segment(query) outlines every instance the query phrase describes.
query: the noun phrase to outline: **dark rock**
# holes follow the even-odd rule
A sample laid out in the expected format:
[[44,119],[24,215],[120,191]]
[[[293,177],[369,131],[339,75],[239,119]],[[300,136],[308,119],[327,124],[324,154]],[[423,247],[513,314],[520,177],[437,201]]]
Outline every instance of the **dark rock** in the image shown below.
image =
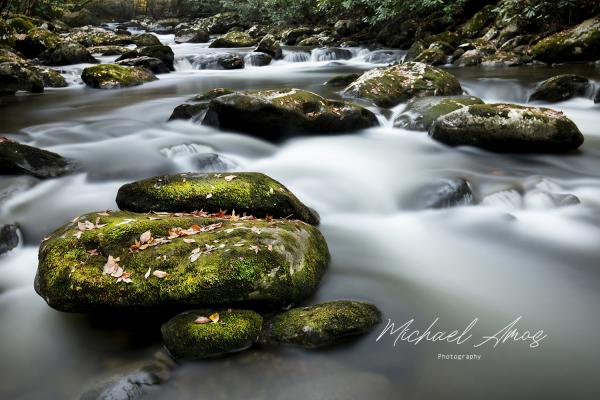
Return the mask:
[[99,63],[89,52],[85,47],[78,43],[74,42],[63,42],[54,48],[46,51],[40,55],[40,58],[44,64],[48,65],[57,66],[84,63]]
[[58,154],[26,145],[21,144],[5,138],[0,138],[0,174],[5,175],[12,175],[25,174],[41,178],[48,178],[60,176],[70,171],[70,167],[67,161]]
[[157,46],[161,46],[162,44],[156,35],[149,33],[145,33],[143,34],[134,35],[130,38],[136,46],[140,47]]
[[566,100],[576,96],[580,96],[585,95],[587,91],[591,86],[590,81],[585,77],[576,75],[566,74],[552,77],[540,83],[530,96],[528,101],[538,101],[557,102]]
[[17,225],[5,225],[0,228],[0,255],[5,253],[17,247],[19,242],[18,229]]
[[312,57],[317,61],[347,60],[352,58],[353,54],[350,50],[346,49],[338,48],[333,48],[318,48],[313,50]]
[[440,179],[422,188],[410,202],[409,207],[413,207],[419,209],[439,209],[459,206],[470,205],[474,203],[474,196],[469,183],[465,179],[459,178],[450,178],[448,179]]
[[442,49],[436,48],[428,48],[419,54],[414,60],[417,62],[421,62],[436,66],[439,65],[443,65],[447,63],[447,57]]
[[128,47],[112,45],[108,45],[106,46],[97,46],[89,47],[88,50],[91,54],[96,54],[104,56],[112,56],[116,55],[120,56],[132,50]]
[[531,48],[531,53],[534,59],[549,63],[557,63],[587,61],[597,61],[600,57],[600,15],[589,19],[570,29],[552,35],[541,40]]
[[345,87],[349,85],[353,82],[360,77],[361,74],[357,73],[352,73],[354,74],[340,75],[334,76],[334,77],[328,80],[325,84],[325,85],[333,87]]
[[207,30],[210,34],[225,34],[233,28],[240,25],[240,17],[237,13],[231,12],[224,12],[212,16],[203,20],[200,24],[202,28]]
[[266,34],[260,41],[254,51],[268,54],[275,59],[279,59],[283,58],[283,53],[280,44],[272,34]]
[[457,59],[453,63],[454,65],[459,66],[472,66],[481,64],[484,58],[484,54],[479,49],[470,50],[466,51]]
[[0,64],[0,95],[13,94],[18,91],[28,91],[34,93],[42,93],[44,90],[44,86],[43,81],[39,74],[20,64],[15,62],[7,62]]
[[208,103],[200,103],[194,104],[187,103],[176,106],[168,121],[181,119],[182,120],[187,120],[191,119],[193,120],[202,121],[208,109]]
[[355,33],[359,30],[359,25],[356,21],[352,20],[339,20],[334,24],[334,29],[337,34],[341,36],[346,36],[351,35]]
[[422,130],[427,131],[436,119],[441,116],[449,113],[466,106],[476,104],[482,104],[484,103],[480,98],[469,96],[433,96],[413,99],[408,102],[405,109],[394,121],[394,126],[397,127],[412,130]]
[[244,60],[245,65],[255,66],[259,67],[261,66],[265,66],[270,64],[272,60],[271,56],[265,53],[257,52],[251,52],[245,55]]
[[79,27],[89,25],[97,26],[99,23],[98,19],[92,12],[85,8],[81,9],[81,10],[73,12],[67,12],[62,16],[62,20],[68,25],[72,27]]
[[199,69],[222,69],[226,70],[235,69],[240,69],[244,67],[244,59],[235,53],[219,52],[218,53],[202,54],[193,58],[192,63],[193,67]]
[[204,30],[191,28],[179,31],[178,32],[175,37],[175,43],[205,43],[209,41],[210,37],[208,32]]
[[51,68],[47,67],[36,66],[32,66],[31,69],[38,73],[42,80],[45,87],[60,88],[68,86],[66,79],[57,71]]
[[303,37],[311,35],[313,33],[313,29],[308,27],[298,27],[300,28],[295,28],[285,31],[282,35],[282,42],[287,45],[296,45],[300,40]]
[[166,64],[160,59],[151,57],[142,56],[135,58],[127,59],[117,62],[118,65],[121,65],[133,67],[140,67],[145,68],[156,74],[170,73],[170,71]]
[[174,71],[174,54],[172,50],[169,46],[159,45],[157,46],[151,46],[143,47],[136,49],[126,53],[119,57],[116,61],[123,61],[123,60],[141,57],[147,57],[156,58],[160,60],[168,67],[170,71]]
[[30,29],[27,34],[17,36],[15,43],[15,48],[25,56],[28,58],[36,58],[45,51],[56,47],[61,41],[59,37],[55,34],[46,29],[38,28]]

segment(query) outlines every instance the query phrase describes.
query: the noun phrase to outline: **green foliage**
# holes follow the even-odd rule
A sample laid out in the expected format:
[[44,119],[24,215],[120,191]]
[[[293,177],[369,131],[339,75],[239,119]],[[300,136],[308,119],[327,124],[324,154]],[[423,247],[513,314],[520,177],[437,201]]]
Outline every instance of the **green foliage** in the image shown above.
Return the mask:
[[521,24],[527,24],[543,26],[549,23],[568,24],[579,22],[588,17],[600,12],[600,3],[596,0],[547,0],[543,1],[533,0],[503,0],[495,10],[503,23],[508,23],[515,22]]

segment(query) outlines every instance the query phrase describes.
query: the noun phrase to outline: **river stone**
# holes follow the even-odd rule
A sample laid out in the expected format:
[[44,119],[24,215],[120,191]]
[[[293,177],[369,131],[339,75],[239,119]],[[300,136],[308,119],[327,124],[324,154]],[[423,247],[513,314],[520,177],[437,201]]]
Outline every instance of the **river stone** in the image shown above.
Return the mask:
[[315,225],[319,223],[319,217],[315,212],[303,204],[296,196],[280,183],[261,173],[249,172],[238,172],[234,173],[192,173],[161,176],[138,181],[124,185],[119,189],[116,201],[120,209],[137,212],[190,212],[198,210],[214,213],[222,210],[235,211],[239,215],[245,213],[262,218],[267,216],[297,219]]
[[124,46],[134,44],[131,35],[121,35],[99,28],[91,28],[85,27],[71,32],[68,36],[69,40],[77,42],[86,47],[105,46],[115,46],[113,45]]
[[479,98],[471,96],[433,96],[413,99],[408,102],[405,109],[394,121],[394,126],[397,127],[412,130],[423,130],[427,131],[436,119],[441,116],[466,106],[476,104],[483,104],[484,102]]
[[337,87],[345,87],[349,85],[360,77],[361,74],[355,73],[351,73],[353,74],[339,75],[335,76],[327,81],[325,83],[326,86]]
[[245,55],[244,60],[245,65],[256,66],[256,67],[265,66],[270,64],[272,60],[271,56],[265,53],[259,52],[251,52]]
[[552,77],[539,84],[533,93],[529,96],[529,101],[537,101],[558,102],[566,100],[576,96],[584,95],[591,85],[589,80],[585,77],[571,74],[565,74]]
[[238,13],[232,12],[225,12],[216,14],[201,21],[200,26],[204,29],[208,30],[212,34],[223,34],[227,32],[231,29],[239,25],[240,25],[240,17]]
[[1,63],[10,62],[16,63],[27,66],[30,64],[21,56],[14,51],[3,48],[0,47],[0,65]]
[[596,93],[594,97],[594,103],[600,103],[600,88]]
[[184,103],[176,107],[169,118],[169,121],[176,120],[186,120],[201,121],[204,117],[208,108],[208,103]]
[[595,61],[600,59],[600,15],[589,19],[570,29],[551,35],[541,40],[531,48],[531,53],[534,59],[549,63],[557,63],[587,61]]
[[214,88],[206,91],[191,98],[195,101],[208,101],[224,95],[235,93],[232,89],[224,88],[218,87],[220,88]]
[[410,62],[389,67],[376,68],[366,72],[344,90],[343,95],[351,97],[365,98],[382,107],[392,107],[413,97],[456,95],[461,94],[462,89],[457,79],[452,75],[438,68],[420,62]]
[[89,47],[88,50],[91,54],[96,54],[104,56],[112,56],[116,55],[120,56],[132,50],[124,46],[108,45],[105,46],[97,46]]
[[0,174],[5,175],[16,175],[25,174],[40,178],[47,178],[59,176],[68,172],[70,168],[68,162],[61,156],[55,153],[18,143],[14,141],[4,138],[0,138]]
[[[55,231],[40,245],[39,264],[35,282],[35,290],[52,307],[58,310],[76,312],[130,312],[225,306],[284,306],[299,302],[314,293],[329,261],[329,255],[326,242],[317,228],[298,220],[268,220],[201,217],[202,213],[150,215],[119,211],[86,214]],[[147,230],[152,233],[151,246],[139,251],[131,250]],[[110,261],[118,258],[119,270],[111,275],[103,273]],[[187,236],[167,238],[176,228],[199,233]],[[119,281],[117,277],[123,271],[128,273],[131,282]]]
[[40,55],[41,61],[46,65],[58,66],[85,63],[98,63],[98,62],[83,45],[75,42],[63,42],[55,47],[46,51]]
[[207,31],[199,29],[189,28],[191,29],[185,29],[178,31],[174,39],[176,43],[207,43],[210,39],[209,33]]
[[230,32],[214,40],[209,46],[211,48],[234,48],[249,47],[253,46],[257,44],[257,40],[248,34],[244,32]]
[[161,60],[157,58],[144,56],[140,56],[140,57],[122,60],[117,62],[118,66],[119,65],[134,67],[139,67],[144,68],[150,71],[155,74],[159,74],[170,73],[168,66]]
[[468,50],[463,53],[460,57],[456,59],[453,63],[456,66],[473,66],[481,64],[484,58],[484,54],[481,50],[477,49],[471,49],[473,50]]
[[6,20],[7,25],[14,29],[17,33],[24,34],[35,27],[35,25],[31,19],[24,16],[16,16]]
[[302,37],[307,37],[313,33],[313,28],[307,27],[299,27],[297,28],[293,28],[286,31],[282,34],[282,42],[287,45],[295,45],[299,42]]
[[71,12],[67,12],[62,16],[62,20],[67,24],[72,27],[76,27],[90,25],[98,25],[99,21],[97,17],[89,10],[87,8],[83,8],[80,10]]
[[143,56],[148,57],[158,58],[159,60],[163,61],[170,71],[174,71],[174,54],[170,46],[158,45],[156,46],[151,46],[143,47],[136,49],[130,51],[120,56],[116,61],[121,61],[123,60],[141,57]]
[[298,89],[281,89],[279,90],[269,90],[240,92],[216,98],[209,103],[209,109],[204,120],[205,124],[219,127],[224,130],[241,131],[270,141],[279,141],[292,133],[330,133],[354,131],[377,125],[377,118],[372,112],[360,106],[345,101],[331,100],[326,99],[314,93]]
[[439,65],[443,65],[447,63],[447,57],[443,50],[439,48],[428,48],[423,51],[416,57],[415,57],[414,61],[419,62],[425,63],[436,66]]
[[144,34],[133,35],[131,38],[135,45],[139,47],[156,46],[161,46],[162,44],[156,35],[149,33],[142,33]]
[[134,67],[128,67],[115,64],[103,64],[86,68],[82,72],[82,79],[87,86],[98,89],[110,89],[127,87],[140,85],[146,82],[157,80],[153,73],[144,68]]
[[462,178],[442,178],[430,183],[419,190],[410,202],[410,206],[419,209],[440,209],[461,206],[470,205],[474,203],[474,195],[469,182]]
[[279,59],[283,58],[283,53],[281,47],[279,43],[276,39],[274,35],[270,34],[266,34],[260,41],[254,51],[268,54],[275,59]]
[[469,106],[445,115],[437,119],[431,127],[429,133],[432,138],[441,142],[452,146],[469,145],[497,152],[523,153],[566,152],[577,149],[584,141],[584,137],[574,123],[560,112],[545,108],[526,107],[510,104],[484,104]]
[[192,61],[194,68],[201,69],[221,69],[225,70],[236,69],[240,69],[244,68],[244,59],[239,55],[234,53],[222,52],[217,52],[219,53],[203,54],[194,57]]
[[55,47],[61,42],[60,37],[46,29],[40,28],[33,28],[24,35],[18,35],[15,42],[15,48],[28,58],[33,58],[37,57],[45,51]]
[[[229,353],[241,351],[251,347],[258,339],[262,326],[263,319],[260,314],[249,310],[222,310],[205,309],[187,311],[172,318],[161,327],[162,338],[165,346],[173,357],[177,359],[196,360],[223,355]],[[193,322],[200,317],[208,318],[215,313],[219,314],[218,322],[198,323]]]
[[374,305],[362,302],[345,300],[338,300],[305,307],[295,308],[277,315],[267,322],[261,339],[265,343],[295,345],[310,348],[316,348],[335,344],[350,336],[361,335],[368,332],[381,321],[381,312]]
[[481,34],[485,28],[493,22],[496,15],[495,8],[497,7],[494,5],[487,5],[475,14],[464,24],[460,27],[459,33],[466,37],[471,38],[475,38]]
[[36,72],[42,79],[44,86],[45,87],[60,88],[69,86],[66,80],[58,71],[48,67],[36,66],[29,67]]
[[0,95],[13,94],[18,91],[28,91],[34,93],[42,93],[44,90],[43,80],[38,73],[19,63],[13,62],[0,63]]
[[5,225],[0,228],[0,255],[5,253],[17,247],[19,242],[18,231],[18,226],[10,224],[12,225]]

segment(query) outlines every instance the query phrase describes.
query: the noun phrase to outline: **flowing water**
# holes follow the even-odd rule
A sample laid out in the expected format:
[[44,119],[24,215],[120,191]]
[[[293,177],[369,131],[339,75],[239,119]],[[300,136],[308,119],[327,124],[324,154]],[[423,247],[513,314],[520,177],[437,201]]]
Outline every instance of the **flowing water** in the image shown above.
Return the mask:
[[[175,50],[177,71],[143,86],[112,91],[87,89],[78,78],[82,65],[63,68],[71,86],[37,95],[24,94],[0,99],[0,134],[54,151],[76,161],[81,173],[45,181],[4,177],[1,181],[0,223],[19,222],[24,242],[19,248],[0,257],[0,343],[1,399],[76,399],[91,383],[151,359],[161,350],[158,325],[151,321],[64,314],[51,309],[33,291],[33,279],[37,265],[37,245],[42,237],[79,214],[94,210],[116,209],[115,194],[122,183],[159,174],[213,169],[263,172],[282,182],[308,205],[318,210],[333,261],[313,302],[342,298],[362,299],[377,304],[384,313],[384,324],[371,334],[336,349],[321,351],[255,349],[226,359],[180,365],[172,371],[171,379],[151,392],[152,398],[227,399],[342,399],[371,397],[375,399],[510,398],[596,399],[599,392],[600,351],[595,343],[600,326],[597,309],[600,298],[600,108],[588,96],[553,105],[575,121],[587,139],[580,152],[572,155],[497,155],[470,148],[448,148],[431,140],[425,133],[392,128],[391,117],[402,110],[402,105],[389,112],[374,109],[380,116],[381,126],[345,135],[296,138],[278,146],[248,136],[223,132],[186,121],[166,122],[174,107],[195,94],[214,87],[238,89],[297,87],[335,98],[340,94],[322,84],[334,75],[365,70],[404,57],[402,52],[355,49],[340,54],[319,50],[286,49],[285,58],[268,66],[229,71],[193,69],[193,57],[214,52],[205,45],[175,44],[172,36],[159,36]],[[561,73],[578,73],[600,82],[600,70],[590,66],[566,66],[558,68],[536,67],[502,68],[450,68],[468,93],[492,101],[523,103],[537,81]],[[518,330],[543,331],[549,336],[535,349],[525,341],[483,346],[431,343],[409,344],[387,335],[376,341],[389,317],[398,326],[414,317],[413,328],[424,330],[438,317],[437,330],[462,330],[475,318],[480,318],[472,333],[475,338],[493,334],[521,315]],[[472,183],[478,205],[423,211],[413,205],[418,190],[438,178],[464,177]],[[438,353],[481,354],[481,360],[438,360]],[[576,196],[581,202],[565,206],[556,200],[562,193]]]

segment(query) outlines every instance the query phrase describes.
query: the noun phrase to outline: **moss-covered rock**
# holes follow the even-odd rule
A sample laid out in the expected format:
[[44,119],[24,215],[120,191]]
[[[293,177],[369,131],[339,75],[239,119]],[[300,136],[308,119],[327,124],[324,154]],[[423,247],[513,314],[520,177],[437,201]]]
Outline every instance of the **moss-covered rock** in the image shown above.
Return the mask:
[[39,74],[43,81],[44,87],[59,88],[67,87],[68,84],[65,78],[57,71],[51,68],[47,67],[35,66],[31,66],[31,70],[32,69]]
[[157,80],[153,73],[144,68],[134,67],[129,67],[113,64],[103,64],[86,68],[82,72],[82,79],[87,86],[98,89],[110,89],[127,87],[140,85],[146,82]]
[[0,65],[0,95],[5,94],[13,94],[18,91],[28,91],[34,93],[40,93],[44,91],[44,87],[42,79],[39,74],[21,63],[13,62],[6,62],[1,64]]
[[178,31],[174,39],[176,43],[205,43],[210,40],[210,36],[208,31],[194,28],[189,28],[191,29],[186,29]]
[[283,53],[281,47],[279,43],[276,39],[274,35],[270,34],[266,34],[260,41],[254,51],[268,54],[275,59],[279,59],[283,58]]
[[397,127],[412,130],[428,130],[432,123],[439,117],[466,106],[476,104],[483,104],[484,102],[479,98],[471,96],[431,96],[433,97],[416,98],[408,102],[405,109],[394,121],[394,126]]
[[485,56],[485,55],[481,50],[477,49],[473,49],[464,52],[461,56],[454,60],[453,64],[457,66],[473,66],[481,64]]
[[6,45],[11,47],[15,45],[15,35],[16,33],[13,28],[8,25],[4,19],[0,18],[0,45]]
[[97,28],[83,28],[72,32],[68,35],[68,39],[77,42],[86,47],[105,46],[124,46],[134,44],[132,36],[126,35],[120,35],[113,32]]
[[[196,360],[223,355],[229,353],[245,350],[257,341],[262,327],[262,318],[260,314],[249,310],[225,310],[203,309],[187,311],[176,316],[164,324],[161,329],[163,341],[170,354],[177,359]],[[219,317],[215,323],[208,318],[216,313]],[[195,322],[199,319],[205,318],[208,322],[201,323]]]
[[296,27],[298,28],[293,28],[286,31],[282,33],[282,42],[287,45],[295,45],[303,39],[309,36],[313,33],[313,28],[309,27]]
[[104,56],[112,56],[116,55],[120,56],[132,50],[127,47],[123,46],[111,45],[106,46],[93,46],[88,48],[88,50],[92,55],[96,54]]
[[139,214],[120,211],[87,214],[55,231],[40,246],[38,270],[35,281],[35,289],[52,307],[59,310],[77,312],[108,311],[152,311],[198,307],[261,306],[283,306],[295,303],[314,293],[328,264],[329,254],[325,240],[315,227],[297,220],[262,220],[204,217],[199,214]]
[[76,42],[67,41],[59,44],[57,46],[46,51],[40,55],[40,60],[47,65],[57,66],[77,64],[82,63],[99,63],[89,52],[84,46]]
[[195,101],[209,101],[218,97],[234,93],[234,91],[230,89],[226,88],[213,88],[195,96],[192,99]]
[[531,52],[534,59],[549,63],[573,62],[584,61],[595,61],[600,59],[600,15],[594,18],[589,19],[570,29],[552,35],[541,40],[532,47]]
[[345,87],[349,85],[356,80],[362,75],[358,73],[353,73],[351,74],[339,75],[335,76],[327,81],[325,83],[326,86],[337,87]]
[[160,60],[168,67],[170,71],[174,71],[174,54],[170,46],[159,45],[155,46],[142,47],[128,52],[120,56],[116,61],[121,61],[123,60],[141,57],[149,57],[156,58]]
[[585,77],[571,74],[565,74],[552,77],[540,83],[529,97],[529,101],[535,101],[537,100],[551,102],[557,102],[566,100],[576,96],[584,95],[591,86],[589,79]]
[[230,32],[214,40],[208,47],[215,48],[232,48],[249,47],[253,46],[257,44],[257,40],[248,34],[244,32]]
[[234,211],[239,214],[245,213],[263,218],[269,215],[276,218],[288,218],[298,219],[311,224],[319,224],[318,214],[307,207],[282,184],[261,173],[237,172],[239,173],[195,173],[168,175],[151,178],[124,185],[118,190],[117,203],[120,209],[137,212],[191,212],[197,210],[203,210],[209,212],[218,212],[222,210]]
[[0,48],[0,63],[11,62],[26,65],[30,64],[22,57],[22,56],[13,51],[4,48]]
[[5,175],[20,175],[25,174],[41,178],[49,178],[59,176],[67,173],[70,169],[68,162],[61,156],[55,153],[40,149],[30,146],[21,144],[5,138],[0,138],[0,174]]
[[526,107],[509,104],[484,104],[468,106],[436,119],[429,131],[430,136],[436,140],[452,146],[469,145],[497,152],[523,153],[566,152],[577,149],[584,142],[584,137],[574,123],[560,112],[545,108]]
[[233,28],[238,26],[241,24],[241,20],[239,14],[232,12],[225,12],[223,13],[219,13],[203,20],[201,22],[199,25],[200,28],[206,30],[212,34],[224,34]]
[[65,13],[62,17],[62,21],[68,25],[72,27],[79,27],[89,25],[95,26],[99,24],[99,19],[91,11],[86,8],[77,11]]
[[149,33],[142,33],[144,34],[133,35],[132,34],[131,39],[136,46],[141,47],[154,46],[158,46],[162,45],[162,44],[156,35]]
[[130,58],[116,62],[116,64],[121,65],[133,67],[139,67],[144,68],[150,71],[155,74],[159,74],[170,73],[169,67],[161,60],[157,58],[151,57],[142,56],[135,58]]
[[368,332],[381,321],[381,313],[374,305],[362,302],[345,300],[339,300],[319,304],[307,307],[296,308],[275,316],[266,322],[261,341],[273,344],[284,344],[301,346],[307,348],[321,347],[335,344],[348,337],[364,334]]
[[21,34],[25,34],[30,30],[36,27],[35,23],[30,19],[24,16],[17,16],[6,20],[7,25],[11,27],[14,31]]
[[447,57],[444,52],[444,51],[439,48],[428,48],[422,52],[416,57],[415,57],[414,61],[419,62],[426,63],[432,65],[443,65],[447,63]]
[[45,51],[56,47],[61,41],[59,37],[55,34],[46,29],[40,28],[33,28],[23,35],[18,35],[15,42],[15,48],[24,55],[29,58],[33,58],[37,57]]
[[216,98],[210,102],[208,111],[204,120],[204,124],[220,127],[221,129],[245,132],[272,141],[280,141],[290,134],[332,133],[353,131],[370,127],[378,123],[375,115],[367,109],[348,102],[331,100],[326,99],[314,93],[297,89],[282,89],[245,92],[240,92]]
[[450,73],[423,63],[415,62],[410,62],[404,64],[383,68],[377,68],[366,72],[344,90],[343,95],[350,97],[355,97],[367,99],[382,107],[391,107],[415,97],[455,95],[461,94],[462,89],[457,79]]
[[495,10],[495,5],[487,5],[470,18],[464,25],[462,25],[459,31],[462,36],[470,38],[475,38],[479,36],[484,30],[488,26],[493,23],[496,16]]

